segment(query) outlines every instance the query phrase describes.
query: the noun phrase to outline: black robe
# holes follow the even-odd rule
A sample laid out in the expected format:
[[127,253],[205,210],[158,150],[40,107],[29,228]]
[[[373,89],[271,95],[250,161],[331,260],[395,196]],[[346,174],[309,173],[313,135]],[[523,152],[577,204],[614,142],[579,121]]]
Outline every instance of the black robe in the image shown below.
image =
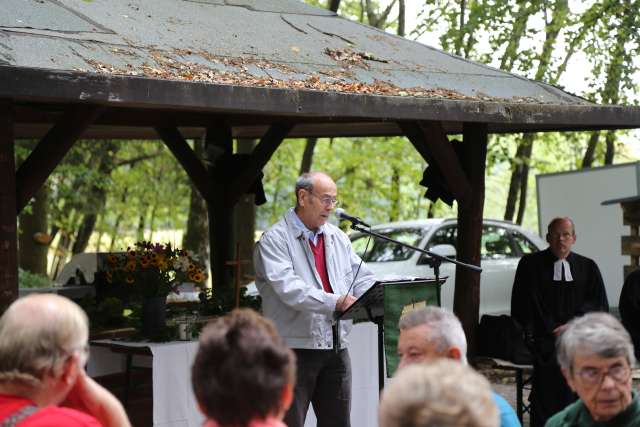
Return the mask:
[[575,397],[562,376],[556,360],[554,329],[565,324],[573,318],[591,311],[608,311],[608,303],[605,288],[599,269],[593,260],[571,252],[566,259],[569,264],[573,281],[566,282],[564,274],[561,281],[553,281],[554,263],[558,260],[549,248],[545,250],[524,256],[519,263],[514,281],[511,304],[511,315],[524,328],[534,359],[534,368],[531,397],[531,426],[543,426],[547,419],[573,401]]
[[632,339],[634,345],[636,357],[640,356],[640,269],[636,269],[627,276],[623,285],[619,302],[619,309],[622,322],[629,333]]

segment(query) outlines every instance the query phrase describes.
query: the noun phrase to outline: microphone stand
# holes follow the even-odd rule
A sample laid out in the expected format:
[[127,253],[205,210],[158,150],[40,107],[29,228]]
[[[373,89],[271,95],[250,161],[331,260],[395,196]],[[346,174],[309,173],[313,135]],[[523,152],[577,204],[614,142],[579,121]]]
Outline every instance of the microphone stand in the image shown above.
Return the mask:
[[[444,260],[474,271],[481,272],[481,268],[475,265],[467,264],[457,260],[447,258],[439,254],[404,243],[375,232],[356,221],[344,219],[351,222],[350,228],[363,233],[401,246],[428,255],[427,264],[433,269],[437,286],[437,302],[439,307],[441,305],[440,286],[440,265]],[[384,341],[383,337],[384,331],[384,325],[383,316],[372,316],[371,312],[367,311],[369,320],[377,325],[378,335],[378,372],[379,390],[382,390],[384,383]],[[339,315],[337,321],[339,323]]]
[[448,258],[428,250],[419,248],[415,246],[404,243],[375,232],[357,223],[352,222],[350,228],[368,235],[391,242],[424,254],[428,255],[427,264],[433,269],[437,286],[438,286],[437,301],[439,307],[441,305],[440,288],[440,266],[443,261],[448,261],[473,271],[479,272],[483,271],[480,267],[453,259]]

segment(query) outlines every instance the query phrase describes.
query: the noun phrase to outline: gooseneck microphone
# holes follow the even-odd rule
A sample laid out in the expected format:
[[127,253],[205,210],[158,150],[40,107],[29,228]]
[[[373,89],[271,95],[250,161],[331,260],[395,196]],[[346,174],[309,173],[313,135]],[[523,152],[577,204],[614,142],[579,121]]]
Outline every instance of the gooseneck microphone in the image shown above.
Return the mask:
[[358,217],[347,214],[342,208],[337,208],[335,211],[335,215],[340,219],[349,221],[354,224],[359,225],[366,226],[364,227],[370,228],[371,226],[359,218]]

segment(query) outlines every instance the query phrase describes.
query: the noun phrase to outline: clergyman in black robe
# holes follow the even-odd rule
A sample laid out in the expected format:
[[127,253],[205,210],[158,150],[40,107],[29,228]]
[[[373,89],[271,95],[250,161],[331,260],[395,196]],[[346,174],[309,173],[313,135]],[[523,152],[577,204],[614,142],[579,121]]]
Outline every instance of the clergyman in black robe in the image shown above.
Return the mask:
[[556,218],[549,224],[547,236],[548,249],[524,256],[519,263],[514,281],[511,304],[511,316],[524,328],[527,341],[534,356],[534,367],[530,399],[531,405],[531,427],[542,427],[549,418],[575,400],[575,396],[564,379],[556,359],[555,339],[564,329],[567,322],[573,318],[591,311],[608,311],[608,302],[602,277],[598,267],[594,261],[570,251],[576,239],[573,222],[568,218]]

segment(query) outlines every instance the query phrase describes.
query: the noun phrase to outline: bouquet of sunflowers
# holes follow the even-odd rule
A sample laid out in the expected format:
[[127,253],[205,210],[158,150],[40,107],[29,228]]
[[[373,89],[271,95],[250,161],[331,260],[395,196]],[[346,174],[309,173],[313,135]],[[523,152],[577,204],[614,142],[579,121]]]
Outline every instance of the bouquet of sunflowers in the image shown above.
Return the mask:
[[131,287],[131,293],[145,298],[157,296],[165,297],[171,292],[177,292],[178,286],[184,282],[190,282],[201,285],[207,278],[204,266],[185,250],[172,247],[170,243],[161,244],[142,241],[135,243],[133,248],[129,247],[125,253],[112,254],[107,257],[106,280],[109,283],[123,284]]

